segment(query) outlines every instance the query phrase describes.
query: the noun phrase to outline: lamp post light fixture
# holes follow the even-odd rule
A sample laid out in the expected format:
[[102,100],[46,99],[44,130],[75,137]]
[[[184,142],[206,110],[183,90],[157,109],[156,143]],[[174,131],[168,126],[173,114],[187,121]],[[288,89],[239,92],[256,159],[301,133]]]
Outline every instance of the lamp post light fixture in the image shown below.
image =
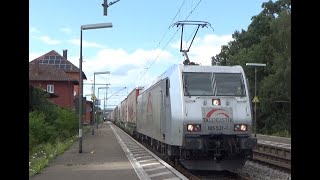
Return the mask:
[[108,85],[109,85],[111,84],[107,84],[106,87],[106,92],[104,102],[104,107],[103,105],[104,109],[104,112],[106,112],[107,96]]
[[80,30],[80,49],[79,68],[79,90],[79,153],[82,153],[82,133],[83,123],[82,119],[83,115],[83,101],[83,87],[82,68],[82,30],[98,29],[105,28],[110,28],[112,27],[112,23],[99,23],[97,24],[93,24],[81,25]]
[[[95,76],[101,74],[110,74],[110,71],[106,71],[104,72],[94,72],[94,76],[93,89],[93,94],[95,98]],[[93,105],[94,103],[94,112],[93,110],[94,116],[94,121],[92,125],[92,135],[94,135],[94,126],[96,122],[96,109],[95,107],[96,101],[95,99]],[[98,124],[97,127],[98,129]]]
[[[102,89],[106,89],[107,92],[108,86],[109,85],[111,84],[106,84],[105,83],[106,87],[99,87],[98,90],[98,97],[97,97],[99,100],[99,90]],[[106,94],[107,94],[107,93],[106,92]]]
[[[106,87],[99,87],[98,90],[98,100],[99,98],[99,90],[102,89],[106,89],[106,93],[105,97],[107,97],[107,95],[108,85],[110,85],[110,84],[106,84]],[[102,99],[104,100],[103,110],[104,108],[103,113],[103,117],[104,117],[106,109],[105,108],[105,104],[106,98]],[[101,102],[101,101],[100,100],[100,102]]]
[[246,66],[251,66],[255,68],[255,90],[254,105],[255,103],[254,110],[254,121],[255,135],[256,138],[257,127],[257,123],[256,112],[256,105],[257,103],[256,98],[257,100],[256,92],[257,88],[256,87],[257,71],[257,67],[265,67],[266,65],[267,64],[259,63],[246,63]]

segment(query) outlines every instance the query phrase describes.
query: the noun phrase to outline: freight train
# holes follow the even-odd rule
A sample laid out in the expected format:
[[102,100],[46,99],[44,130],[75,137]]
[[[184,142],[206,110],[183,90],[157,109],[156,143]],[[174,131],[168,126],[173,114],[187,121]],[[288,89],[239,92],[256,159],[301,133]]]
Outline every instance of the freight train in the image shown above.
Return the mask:
[[133,136],[143,141],[177,163],[181,163],[186,169],[193,170],[232,170],[243,167],[246,161],[252,157],[252,151],[255,147],[257,143],[257,139],[252,136],[252,107],[248,87],[248,81],[242,67],[238,65],[234,66],[208,66],[175,64],[161,75],[149,87],[139,87],[134,89],[109,115],[110,120]]

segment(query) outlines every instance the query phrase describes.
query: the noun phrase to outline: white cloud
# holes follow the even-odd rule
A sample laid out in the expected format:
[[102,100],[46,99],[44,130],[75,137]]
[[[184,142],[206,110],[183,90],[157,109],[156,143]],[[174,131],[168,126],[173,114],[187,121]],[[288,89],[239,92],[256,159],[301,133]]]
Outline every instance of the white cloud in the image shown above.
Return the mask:
[[[177,41],[168,48],[164,50],[156,49],[148,51],[143,49],[138,49],[131,53],[129,53],[123,49],[114,49],[106,48],[102,49],[93,57],[88,57],[84,59],[83,66],[83,70],[88,78],[87,83],[93,83],[94,76],[94,72],[110,71],[110,74],[95,75],[95,82],[102,84],[110,83],[110,90],[114,87],[128,87],[127,92],[130,93],[134,87],[141,86],[146,86],[150,84],[169,67],[175,64],[182,63],[183,59],[184,59],[182,55],[179,51],[180,45],[180,41]],[[221,36],[210,34],[195,39],[188,54],[191,60],[202,65],[211,65],[211,57],[220,53],[222,45],[225,45],[232,40],[232,35],[225,35]],[[117,102],[116,104],[120,103],[125,97],[123,96],[114,96],[112,100]],[[91,94],[91,87],[84,87],[84,94]],[[74,57],[74,61],[77,66],[78,63],[78,57]],[[98,91],[97,88],[102,86],[96,86],[96,95]],[[78,39],[74,44],[79,45]],[[172,50],[173,54],[168,50]]]
[[40,33],[40,32],[37,28],[33,27],[30,28],[30,33]]
[[[94,42],[84,41],[83,39],[82,43],[82,47],[90,47],[101,48],[105,48],[105,46]],[[80,39],[71,39],[73,40],[69,40],[68,42],[74,45],[79,46],[80,46]]]
[[[87,81],[84,82],[84,88],[83,95],[92,94],[92,85],[88,85],[88,83],[93,83],[94,77],[94,72],[99,72],[110,71],[110,74],[100,74],[95,76],[95,82],[98,84],[105,84],[110,83],[108,94],[117,93],[117,91],[122,90],[117,94],[123,94],[130,93],[134,87],[141,86],[146,86],[152,82],[168,68],[174,64],[181,64],[184,58],[179,51],[180,45],[180,40],[168,46],[165,50],[157,49],[150,50],[138,49],[130,53],[123,49],[117,49],[105,48],[101,49],[93,56],[84,56],[82,67],[87,77]],[[195,39],[193,45],[192,45],[188,54],[191,60],[202,65],[211,65],[211,57],[219,53],[222,45],[225,45],[232,40],[232,35],[225,35],[221,36],[210,34]],[[79,68],[79,55],[69,55],[67,59]],[[114,95],[108,104],[118,104],[126,97]],[[94,43],[84,42],[83,45],[102,48],[104,46]],[[80,42],[78,38],[70,41],[69,42],[78,46]],[[38,57],[43,54],[30,53],[29,56]],[[98,92],[98,87],[106,87],[101,85],[96,85],[96,96]],[[126,87],[128,88],[124,90],[120,89]],[[100,98],[105,95],[100,94]],[[100,90],[101,93],[106,91]]]
[[73,31],[69,28],[60,28],[59,30],[62,32],[67,33],[65,34],[69,34]]
[[56,45],[61,43],[61,41],[60,40],[56,40],[49,37],[50,36],[45,36],[35,37],[34,35],[34,38],[38,39],[47,44],[52,45]]
[[[228,42],[233,40],[232,35],[224,35],[220,36],[212,34],[208,34],[201,38],[195,38],[193,43],[190,48],[188,54],[190,61],[201,64],[202,65],[211,65],[211,57],[216,55],[220,53],[222,44],[223,45],[227,45]],[[180,49],[180,40],[176,42],[169,45],[171,46],[171,47],[176,49]],[[182,43],[185,44],[185,42]]]
[[[138,49],[131,53],[129,53],[122,49],[102,49],[93,57],[84,57],[82,66],[85,73],[87,77],[87,83],[93,83],[94,78],[96,84],[100,84],[111,83],[110,88],[115,87],[128,87],[128,92],[130,92],[134,87],[139,86],[143,86],[144,83],[148,83],[153,81],[159,74],[154,74],[151,69],[162,67],[166,64],[173,62],[174,58],[168,51],[162,51],[158,49],[154,50],[148,51],[142,49]],[[79,57],[67,57],[71,62],[77,66],[78,66],[79,62]],[[150,65],[153,61],[154,63],[147,73],[144,73],[144,65]],[[84,87],[84,94],[91,94],[91,87]],[[106,71],[110,71],[110,74],[102,74],[94,76],[94,72],[103,72]],[[117,99],[120,103],[122,96],[115,96],[113,100]],[[158,56],[158,57],[155,61],[153,60]],[[96,94],[97,90],[98,86],[96,86]]]

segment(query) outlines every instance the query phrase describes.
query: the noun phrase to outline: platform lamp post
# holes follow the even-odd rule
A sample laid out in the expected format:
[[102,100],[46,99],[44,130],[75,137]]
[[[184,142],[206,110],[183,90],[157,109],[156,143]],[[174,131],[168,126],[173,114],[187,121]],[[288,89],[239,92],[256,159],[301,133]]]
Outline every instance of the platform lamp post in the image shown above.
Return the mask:
[[253,100],[254,104],[255,104],[254,109],[254,124],[255,132],[255,136],[256,138],[257,126],[256,110],[256,105],[258,100],[256,94],[256,90],[257,90],[256,86],[257,72],[257,67],[265,67],[266,65],[267,64],[259,63],[246,63],[246,66],[251,66],[255,68],[255,96]]
[[98,90],[98,100],[99,98],[99,90],[102,89],[107,89],[109,87],[107,86],[111,84],[106,84],[105,83],[106,87],[99,87]]
[[79,90],[79,153],[82,153],[82,133],[83,123],[82,118],[83,114],[82,110],[83,106],[83,98],[83,87],[82,68],[82,30],[98,29],[105,28],[110,28],[112,27],[112,23],[99,23],[97,24],[93,24],[81,25],[80,30],[80,49],[79,68]]
[[107,84],[106,87],[106,92],[104,102],[104,112],[106,112],[107,96],[108,85],[109,85],[111,84]]
[[[110,71],[106,71],[104,72],[94,72],[94,76],[93,91],[94,97],[96,97],[95,94],[95,76],[99,74],[110,74]],[[94,121],[92,127],[92,135],[94,135],[94,126],[96,122],[96,111],[95,104],[96,100],[94,100],[94,113],[93,111],[94,115]]]
[[[99,92],[100,89],[106,89],[107,92],[108,85],[109,85],[111,84],[106,84],[106,87],[99,87],[98,90],[98,99],[100,99],[99,96],[100,95]],[[104,107],[103,113],[104,112],[103,114],[105,114],[105,106]],[[105,104],[105,102],[103,103]],[[105,101],[105,100],[104,99],[104,101]],[[100,102],[101,102],[101,101],[100,100]]]

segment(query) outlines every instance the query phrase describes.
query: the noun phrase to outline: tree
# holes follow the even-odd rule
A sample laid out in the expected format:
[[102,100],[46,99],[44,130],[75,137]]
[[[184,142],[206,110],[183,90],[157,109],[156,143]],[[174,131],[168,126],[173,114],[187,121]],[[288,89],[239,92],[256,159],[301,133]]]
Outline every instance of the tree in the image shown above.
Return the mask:
[[[243,66],[246,72],[249,82],[254,82],[254,68],[249,68],[244,65],[249,62],[262,63],[268,64],[265,68],[259,69],[257,80],[257,93],[260,97],[260,103],[257,110],[258,117],[257,118],[258,130],[263,133],[272,133],[290,130],[291,118],[291,110],[290,106],[291,100],[291,0],[281,0],[274,2],[270,1],[262,3],[263,10],[257,15],[253,16],[247,30],[236,31],[232,34],[233,40],[222,46],[220,53],[212,57],[212,65],[239,65]],[[254,83],[250,83],[251,94],[253,94],[254,88]]]

